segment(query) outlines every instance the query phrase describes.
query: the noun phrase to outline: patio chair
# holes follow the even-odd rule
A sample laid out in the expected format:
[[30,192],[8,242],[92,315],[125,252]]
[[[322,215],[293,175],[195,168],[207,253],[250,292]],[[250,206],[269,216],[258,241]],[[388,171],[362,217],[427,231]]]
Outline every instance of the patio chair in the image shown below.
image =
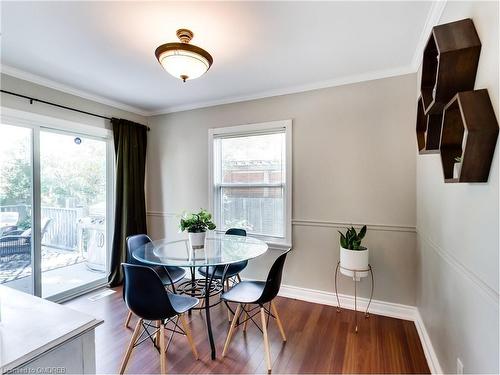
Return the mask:
[[[9,231],[7,235],[0,237],[0,261],[2,262],[10,260],[11,257],[15,255],[30,254],[31,252],[31,244],[32,232],[30,227],[29,229],[23,230]],[[41,240],[47,231],[49,225],[52,220],[51,218],[46,218],[42,220],[41,233]]]
[[7,211],[3,212],[0,212],[0,235],[6,235],[7,233],[17,229],[17,224],[19,220],[19,212]]

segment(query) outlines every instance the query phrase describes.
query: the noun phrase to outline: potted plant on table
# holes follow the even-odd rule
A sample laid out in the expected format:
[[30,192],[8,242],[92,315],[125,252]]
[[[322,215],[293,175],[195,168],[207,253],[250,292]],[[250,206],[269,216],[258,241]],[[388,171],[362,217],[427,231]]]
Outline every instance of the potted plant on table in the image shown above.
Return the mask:
[[188,233],[190,244],[193,249],[200,249],[204,247],[206,232],[208,230],[213,230],[217,227],[212,221],[212,215],[202,208],[199,213],[193,213],[185,215],[180,221],[180,225],[181,231],[187,231]]
[[352,226],[348,228],[345,234],[339,231],[340,235],[340,269],[342,274],[352,277],[355,281],[359,281],[361,277],[366,277],[369,272],[355,272],[352,270],[367,270],[369,262],[369,249],[361,245],[362,240],[365,236],[367,229],[365,224],[358,233]]

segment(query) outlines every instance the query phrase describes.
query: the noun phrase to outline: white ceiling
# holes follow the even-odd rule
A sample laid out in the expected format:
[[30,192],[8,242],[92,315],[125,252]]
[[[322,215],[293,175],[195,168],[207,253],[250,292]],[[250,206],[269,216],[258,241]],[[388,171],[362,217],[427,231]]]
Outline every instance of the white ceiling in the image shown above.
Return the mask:
[[[144,113],[156,113],[279,94],[404,73],[415,70],[416,52],[426,38],[435,4],[430,2],[9,2],[2,1],[2,43],[1,60],[5,72],[21,71],[133,107]],[[209,51],[215,59],[212,68],[201,78],[184,83],[165,72],[155,59],[154,50],[160,44],[176,40],[175,30],[183,26],[196,33],[192,43]]]

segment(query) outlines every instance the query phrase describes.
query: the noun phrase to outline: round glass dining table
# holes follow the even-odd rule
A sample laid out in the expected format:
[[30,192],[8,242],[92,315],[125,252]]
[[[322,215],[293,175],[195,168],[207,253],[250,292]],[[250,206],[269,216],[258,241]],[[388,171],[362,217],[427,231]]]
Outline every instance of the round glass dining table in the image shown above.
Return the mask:
[[[215,288],[214,278],[217,267],[224,269],[223,276],[231,264],[255,258],[265,253],[269,249],[266,243],[253,237],[219,234],[208,234],[203,249],[192,249],[189,240],[170,241],[166,239],[159,240],[148,243],[135,250],[132,254],[134,258],[143,263],[152,265],[186,267],[191,268],[191,280],[180,284],[185,287],[178,289],[180,293],[195,295],[195,291],[198,282],[195,278],[195,268],[204,268],[205,278],[202,293],[197,295],[205,299],[204,307],[206,316],[208,336],[211,348],[212,359],[216,359],[216,352],[210,318],[210,304],[210,297],[214,295],[213,290],[218,294],[223,291],[224,279],[219,282],[220,288]],[[192,285],[186,289],[185,285]]]

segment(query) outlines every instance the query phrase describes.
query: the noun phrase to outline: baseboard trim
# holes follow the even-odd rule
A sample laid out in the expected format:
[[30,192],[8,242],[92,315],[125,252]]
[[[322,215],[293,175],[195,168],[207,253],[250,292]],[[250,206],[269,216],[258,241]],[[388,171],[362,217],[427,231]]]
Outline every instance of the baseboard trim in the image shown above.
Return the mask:
[[[279,295],[284,297],[331,306],[337,306],[336,293],[311,289],[288,285],[282,285],[280,291]],[[416,316],[416,307],[377,300],[372,300],[370,307],[370,312],[376,314],[406,320],[415,320]],[[342,294],[339,293],[339,299],[342,308],[350,309],[354,309],[354,296]],[[365,310],[369,301],[366,297],[357,297],[357,305],[358,311]]]
[[[413,321],[416,327],[424,352],[431,373],[436,374],[441,374],[442,372],[440,365],[421,316],[417,307],[378,300],[372,300],[370,307],[369,312],[375,314],[400,319]],[[283,297],[331,306],[337,306],[337,301],[335,293],[282,284],[279,295]],[[342,308],[354,310],[354,296],[342,294],[339,294],[340,303]],[[357,304],[358,311],[362,311],[366,309],[369,299],[362,297],[357,297]]]
[[433,347],[431,340],[429,336],[422,318],[418,309],[415,310],[417,315],[414,321],[424,352],[430,370],[432,374],[443,374],[439,361]]

